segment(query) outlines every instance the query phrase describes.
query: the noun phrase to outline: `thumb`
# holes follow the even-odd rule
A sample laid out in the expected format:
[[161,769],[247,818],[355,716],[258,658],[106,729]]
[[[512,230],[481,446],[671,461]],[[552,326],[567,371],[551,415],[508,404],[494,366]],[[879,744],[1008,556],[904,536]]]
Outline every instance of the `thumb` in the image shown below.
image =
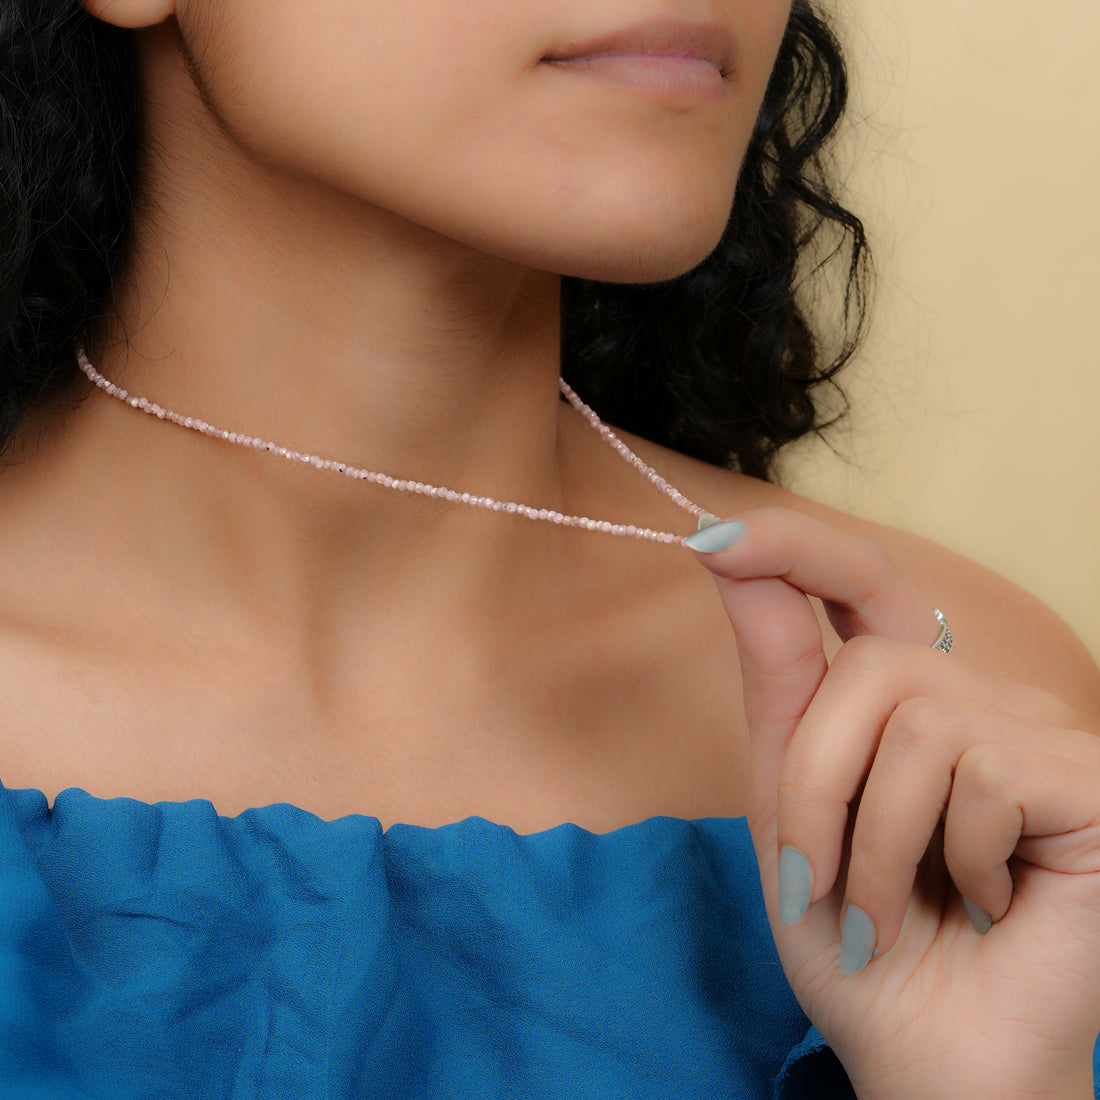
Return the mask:
[[718,589],[736,635],[742,674],[744,703],[751,744],[749,820],[754,832],[773,829],[781,768],[790,741],[828,669],[819,621],[804,592],[778,578],[731,579],[716,576]]

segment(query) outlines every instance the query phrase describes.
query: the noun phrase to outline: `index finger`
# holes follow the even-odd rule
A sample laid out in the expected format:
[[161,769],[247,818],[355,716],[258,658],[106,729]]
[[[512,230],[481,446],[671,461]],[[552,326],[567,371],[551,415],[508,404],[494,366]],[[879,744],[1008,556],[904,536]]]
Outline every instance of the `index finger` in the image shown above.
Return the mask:
[[860,634],[872,634],[911,643],[932,645],[941,630],[927,601],[899,576],[886,552],[875,542],[840,530],[802,513],[782,508],[763,508],[744,513],[739,519],[722,521],[684,539],[684,544],[697,552],[703,564],[715,575],[730,580],[771,577],[781,579],[791,586],[822,600],[832,625],[843,641]]
[[720,594],[735,632],[742,669],[743,693],[751,743],[750,821],[760,842],[767,844],[775,825],[779,779],[790,741],[828,669],[820,625],[806,594],[820,597],[838,634],[845,640],[857,634],[874,634],[928,645],[940,631],[930,606],[894,571],[887,556],[872,542],[843,533],[803,514],[771,508],[744,513],[742,519],[716,524],[685,540],[716,577]]

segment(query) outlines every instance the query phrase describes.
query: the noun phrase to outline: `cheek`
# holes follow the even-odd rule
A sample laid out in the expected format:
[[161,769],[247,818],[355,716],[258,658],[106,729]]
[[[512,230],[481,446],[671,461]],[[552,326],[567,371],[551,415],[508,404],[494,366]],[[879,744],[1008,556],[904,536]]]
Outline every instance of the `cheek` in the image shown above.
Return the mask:
[[675,276],[701,261],[718,240],[727,218],[739,167],[786,20],[788,3],[748,0],[737,14],[742,58],[737,88],[721,107],[673,109],[578,82],[538,64],[554,5],[534,14],[525,0],[481,0],[470,4],[417,0],[414,14],[406,4],[337,0],[306,6],[295,0],[194,0],[179,17],[207,97],[226,130],[253,157],[294,171],[473,247],[528,265],[608,281],[650,281]]
[[506,128],[524,53],[502,31],[509,21],[492,17],[508,0],[483,0],[470,6],[443,0],[405,0],[405,4],[370,0],[325,0],[304,6],[299,0],[189,0],[178,18],[203,98],[233,141],[256,159],[295,170],[386,206],[432,176],[439,186],[440,160],[463,162],[479,147],[491,156],[494,136]]

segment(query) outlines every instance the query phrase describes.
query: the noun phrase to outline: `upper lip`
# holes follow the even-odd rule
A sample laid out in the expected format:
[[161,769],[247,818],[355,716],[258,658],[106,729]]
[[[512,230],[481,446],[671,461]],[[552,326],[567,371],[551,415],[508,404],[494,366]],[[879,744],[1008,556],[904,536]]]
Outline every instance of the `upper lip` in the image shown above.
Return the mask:
[[728,76],[734,67],[737,50],[736,38],[731,28],[722,22],[692,22],[667,18],[650,20],[621,28],[580,41],[567,41],[560,50],[544,57],[545,61],[565,61],[619,55],[690,57],[707,60],[716,66],[723,77]]

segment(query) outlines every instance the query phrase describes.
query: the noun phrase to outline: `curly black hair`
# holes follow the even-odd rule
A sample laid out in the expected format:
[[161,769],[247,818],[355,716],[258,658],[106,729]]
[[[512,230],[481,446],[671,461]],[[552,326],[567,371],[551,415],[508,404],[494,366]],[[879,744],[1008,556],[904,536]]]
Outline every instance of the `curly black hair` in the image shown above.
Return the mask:
[[[826,151],[847,104],[847,71],[839,42],[810,0],[796,0],[738,181],[731,217],[717,248],[701,265],[677,279],[653,285],[613,285],[570,279],[564,281],[563,373],[609,422],[692,456],[768,479],[780,447],[836,421],[848,407],[833,379],[857,350],[867,324],[872,267],[862,221],[840,204],[830,183]],[[828,273],[839,266],[841,288],[831,311],[815,300],[821,286],[836,288]],[[840,401],[822,402],[818,396],[825,385]]]
[[95,322],[109,306],[124,257],[133,208],[133,182],[137,168],[140,102],[136,61],[129,33],[91,17],[76,0],[5,0],[0,6],[0,449],[7,448],[25,411],[75,378],[74,344],[88,338]]
[[[768,478],[780,447],[835,420],[819,397],[858,346],[867,318],[870,263],[862,222],[839,203],[830,184],[825,148],[845,109],[848,78],[840,45],[811,0],[796,0],[739,179],[732,213],[718,247],[702,264],[679,278],[653,285],[619,285],[567,278],[563,286],[562,370],[573,386],[613,424],[712,463]],[[3,0],[0,17],[0,454],[8,448],[24,413],[76,378],[74,346],[89,341],[96,323],[110,310],[124,265],[137,190],[141,100],[132,34],[89,16],[77,0]],[[818,319],[829,316],[812,297],[817,275],[840,264],[843,290],[824,333]]]

